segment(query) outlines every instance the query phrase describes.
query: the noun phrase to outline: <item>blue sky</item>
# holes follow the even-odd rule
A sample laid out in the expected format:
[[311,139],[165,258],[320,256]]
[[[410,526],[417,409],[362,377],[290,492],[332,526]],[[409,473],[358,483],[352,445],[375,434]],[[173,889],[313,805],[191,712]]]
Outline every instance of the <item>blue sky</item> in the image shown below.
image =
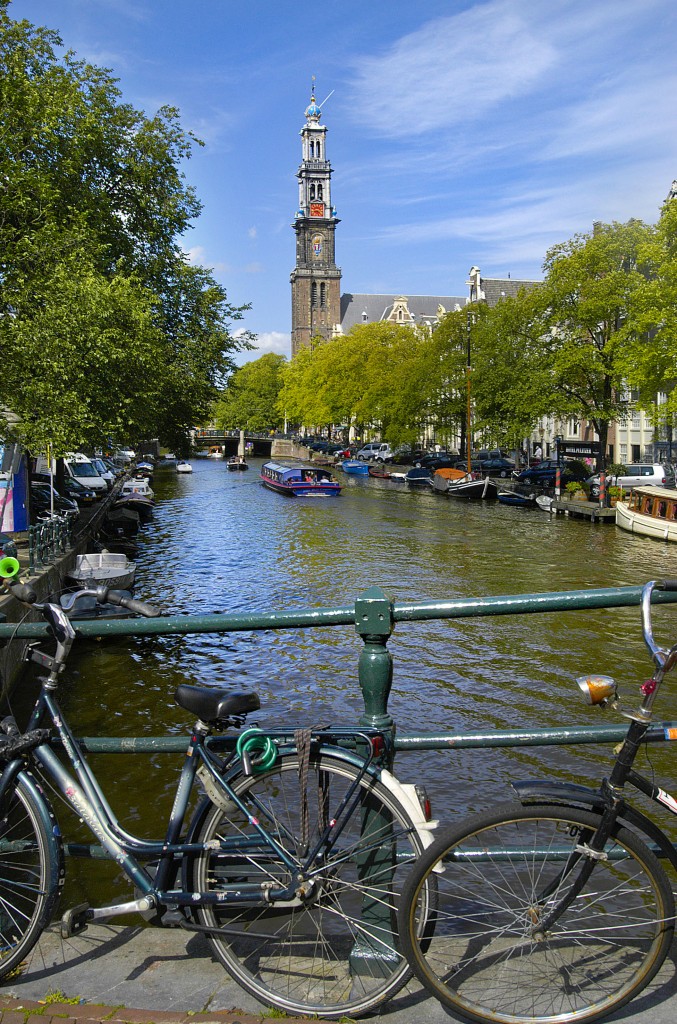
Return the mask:
[[259,348],[249,359],[271,350],[290,355],[290,273],[293,268],[300,137],[313,74],[318,102],[324,101],[322,123],[328,127],[327,154],[333,166],[332,200],[337,209],[336,259],[343,272],[342,292],[465,295],[469,267],[478,265],[486,277],[538,278],[547,247],[590,229],[593,221],[655,220],[677,170],[677,3],[673,0],[406,0],[327,0],[320,4],[262,0],[12,0],[10,15],[54,28],[79,57],[113,70],[126,100],[151,115],[163,103],[180,108],[182,124],[206,143],[185,166],[187,180],[195,186],[205,210],[183,243],[193,261],[211,267],[234,305],[252,303],[244,323],[259,336]]

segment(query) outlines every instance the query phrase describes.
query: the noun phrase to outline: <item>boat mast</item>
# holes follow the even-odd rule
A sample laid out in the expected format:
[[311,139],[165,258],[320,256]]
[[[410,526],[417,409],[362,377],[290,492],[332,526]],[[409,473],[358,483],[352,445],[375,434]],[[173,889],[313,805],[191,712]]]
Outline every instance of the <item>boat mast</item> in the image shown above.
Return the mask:
[[472,315],[468,310],[467,317],[467,359],[466,366],[467,388],[466,432],[467,473],[471,475],[471,333]]

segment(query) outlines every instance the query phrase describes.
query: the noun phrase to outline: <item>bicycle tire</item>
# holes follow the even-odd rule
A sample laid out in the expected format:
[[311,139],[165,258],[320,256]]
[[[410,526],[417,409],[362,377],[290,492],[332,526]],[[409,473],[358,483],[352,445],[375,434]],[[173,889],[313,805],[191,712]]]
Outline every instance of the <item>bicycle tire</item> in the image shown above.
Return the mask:
[[[300,906],[261,905],[233,908],[210,906],[197,908],[196,915],[203,926],[234,929],[241,934],[208,934],[214,953],[237,982],[261,1002],[295,1014],[313,1014],[328,1018],[360,1015],[388,1000],[411,979],[411,969],[399,950],[396,932],[397,903],[405,877],[424,848],[409,815],[389,790],[370,773],[360,781],[360,806],[347,822],[325,864],[318,871],[313,892]],[[189,867],[190,885],[195,892],[213,891],[225,882],[261,881],[262,871],[267,879],[289,884],[289,869],[273,856],[235,806],[225,809],[211,806],[199,829],[198,840],[207,843],[230,836],[254,841],[255,851],[238,859],[210,853],[198,855]],[[230,785],[258,819],[268,821],[271,833],[292,853],[300,846],[298,756],[281,756],[273,768],[252,777],[240,777]],[[308,790],[311,836],[318,836],[319,801],[316,797],[321,779],[328,784],[330,814],[334,813],[343,794],[358,775],[358,769],[350,763],[321,753],[310,757]],[[434,881],[425,885],[422,899],[425,909],[434,892]],[[361,832],[361,818],[366,820],[366,834]],[[429,916],[427,908],[423,916],[424,926]]]
[[55,841],[55,819],[49,806],[30,775],[23,771],[6,795],[0,815],[0,979],[6,977],[29,953],[52,918],[59,898],[64,869],[61,849]]
[[[566,894],[569,883],[563,878],[551,897],[545,890],[557,877],[577,843],[586,842],[601,820],[595,812],[556,805],[523,806],[506,804],[445,831],[428,849],[403,888],[399,925],[402,947],[421,983],[446,1006],[472,1020],[497,1024],[589,1024],[626,1004],[650,983],[667,955],[674,931],[674,900],[667,877],[654,855],[636,834],[618,825],[604,848],[609,860],[599,860],[582,890],[539,942],[532,930],[552,909],[553,903]],[[417,904],[431,870],[443,864],[445,872],[437,875],[439,901],[433,938],[426,949],[416,935]],[[575,867],[569,878],[578,876]]]

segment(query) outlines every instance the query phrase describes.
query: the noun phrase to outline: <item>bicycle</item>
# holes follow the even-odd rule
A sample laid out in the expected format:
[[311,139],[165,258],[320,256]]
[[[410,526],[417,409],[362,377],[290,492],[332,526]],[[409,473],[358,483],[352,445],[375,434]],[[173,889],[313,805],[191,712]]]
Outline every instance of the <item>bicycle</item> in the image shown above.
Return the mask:
[[[56,691],[76,634],[67,613],[82,595],[144,615],[160,614],[156,609],[103,587],[79,590],[59,604],[38,603],[33,589],[11,578],[5,581],[16,598],[40,611],[56,641],[56,651],[48,654],[39,643],[28,647],[28,659],[46,669],[25,733],[10,716],[0,723],[0,979],[22,962],[54,915],[64,879],[64,845],[46,786],[75,810],[136,890],[133,899],[103,907],[78,906],[65,912],[60,923],[65,939],[93,922],[137,911],[161,926],[176,926],[206,934],[216,957],[242,987],[260,1001],[286,1011],[332,1017],[363,1015],[392,996],[412,977],[396,936],[396,909],[405,877],[432,837],[423,809],[427,801],[419,787],[402,785],[386,768],[390,752],[389,734],[370,728],[247,730],[236,736],[225,731],[242,726],[247,715],[261,708],[258,695],[180,684],[175,695],[178,704],[197,719],[189,738],[165,836],[157,841],[134,836],[117,820],[57,702]],[[203,794],[188,821],[187,811],[196,783]],[[427,885],[423,903],[434,901],[435,884]],[[0,569],[8,576],[15,566],[4,561]]]
[[[624,1006],[651,982],[668,954],[675,927],[675,903],[668,879],[656,853],[677,867],[677,850],[659,826],[625,800],[628,785],[677,815],[677,801],[632,768],[641,745],[648,740],[677,739],[677,731],[652,725],[652,708],[662,680],[677,662],[677,645],[665,651],[653,641],[650,598],[655,588],[677,590],[677,580],[644,585],[641,598],[642,632],[654,664],[653,676],[641,686],[642,701],[639,709],[620,712],[631,721],[625,738],[616,752],[612,770],[597,790],[576,784],[544,781],[513,782],[519,802],[504,803],[448,828],[435,839],[411,873],[403,889],[398,924],[402,948],[422,984],[448,1008],[471,1020],[496,1024],[588,1024]],[[620,706],[614,681],[608,676],[588,676],[576,680],[590,704]],[[438,905],[429,924],[433,937],[418,935],[431,873],[436,872]]]

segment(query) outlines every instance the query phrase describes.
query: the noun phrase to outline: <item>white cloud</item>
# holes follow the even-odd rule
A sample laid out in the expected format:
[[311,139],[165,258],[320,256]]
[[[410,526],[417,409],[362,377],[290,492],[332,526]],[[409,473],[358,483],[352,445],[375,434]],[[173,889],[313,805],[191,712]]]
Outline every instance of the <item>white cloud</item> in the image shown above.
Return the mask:
[[[291,345],[291,336],[290,332],[271,331],[258,334],[254,342],[256,348],[250,352],[244,353],[239,357],[238,361],[242,363],[257,359],[266,354],[271,353],[283,355],[290,359]],[[243,331],[235,331],[235,337]]]
[[253,226],[249,228],[247,233],[249,238],[253,240],[257,238],[257,227]]

